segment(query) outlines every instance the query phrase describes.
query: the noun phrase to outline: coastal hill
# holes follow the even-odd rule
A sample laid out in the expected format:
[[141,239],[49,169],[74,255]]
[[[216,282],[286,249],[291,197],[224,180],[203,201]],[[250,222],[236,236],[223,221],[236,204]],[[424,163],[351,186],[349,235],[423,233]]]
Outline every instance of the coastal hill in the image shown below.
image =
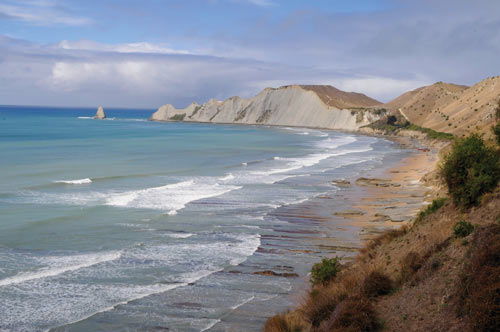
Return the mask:
[[347,92],[343,91],[331,86],[327,85],[300,85],[299,87],[308,91],[312,91],[318,95],[318,96],[326,105],[340,109],[344,109],[364,107],[369,107],[381,105],[380,102],[365,95],[360,93],[352,92]]
[[470,87],[440,82],[410,91],[387,103],[383,107],[393,112],[399,111],[408,121],[419,126],[442,132],[450,133],[456,136],[461,137],[472,132],[484,133],[487,137],[491,136],[490,126],[495,123],[495,111],[500,95],[500,76],[486,79]]
[[[439,82],[407,92],[385,104],[360,93],[342,91],[334,87],[325,85],[290,85],[277,88],[266,88],[254,97],[246,99],[235,96],[223,101],[212,99],[201,105],[195,102],[183,109],[177,109],[169,104],[161,106],[149,119],[155,121],[175,121],[274,125],[308,127],[353,131],[374,132],[365,127],[378,123],[380,127],[387,129],[385,125],[387,117],[392,114],[401,118],[418,127],[461,137],[473,132],[479,132],[488,138],[492,135],[490,129],[496,118],[495,111],[500,95],[500,76],[486,79],[470,87],[448,83]],[[409,134],[406,130],[391,131],[391,134]]]
[[385,113],[375,107],[382,104],[381,103],[360,93],[345,92],[330,86],[310,85],[306,86],[296,85],[291,85],[278,88],[266,88],[254,97],[246,99],[235,96],[223,101],[217,101],[213,99],[201,105],[193,103],[184,109],[176,109],[171,105],[163,105],[152,115],[151,120],[156,121],[183,121],[223,123],[274,125],[312,127],[330,129],[338,129],[354,131],[383,117]]

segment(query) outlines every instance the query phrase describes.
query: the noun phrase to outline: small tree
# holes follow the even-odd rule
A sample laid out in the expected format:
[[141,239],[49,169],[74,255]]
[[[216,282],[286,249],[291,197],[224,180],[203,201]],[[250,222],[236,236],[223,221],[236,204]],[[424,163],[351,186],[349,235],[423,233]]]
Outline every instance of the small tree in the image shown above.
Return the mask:
[[442,169],[442,173],[455,205],[468,208],[479,203],[479,200],[484,193],[492,191],[497,185],[500,179],[499,157],[494,149],[486,146],[481,137],[477,134],[473,134],[468,137],[455,142],[450,153],[446,158]]

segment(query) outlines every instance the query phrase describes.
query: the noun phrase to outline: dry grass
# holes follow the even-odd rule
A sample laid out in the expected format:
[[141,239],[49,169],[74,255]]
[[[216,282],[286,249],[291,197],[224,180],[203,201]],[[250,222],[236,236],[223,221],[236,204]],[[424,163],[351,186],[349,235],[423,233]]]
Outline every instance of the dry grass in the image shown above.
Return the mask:
[[287,312],[288,313],[276,315],[270,318],[266,323],[264,329],[265,332],[300,332],[305,331],[305,326],[303,323],[303,319],[295,313]]
[[412,279],[415,274],[422,266],[424,262],[424,257],[418,253],[413,251],[409,251],[403,259],[400,264],[400,273],[399,282],[404,283]]
[[322,323],[318,331],[319,332],[342,332],[346,331],[353,332],[366,332],[377,331],[381,326],[371,303],[370,300],[364,297],[352,297],[345,300],[339,304],[331,315],[329,319]]
[[500,327],[500,224],[492,224],[476,230],[469,253],[470,257],[462,275],[458,288],[459,303],[458,308],[459,313],[464,314],[469,317],[472,331],[498,331]]
[[408,232],[408,226],[403,224],[399,229],[391,230],[380,235],[376,237],[372,240],[360,250],[360,258],[362,259],[367,256],[371,259],[371,252],[381,245],[391,242],[394,239],[404,235]]
[[387,295],[392,291],[393,287],[393,281],[388,276],[383,273],[379,271],[373,271],[365,277],[363,284],[363,292],[366,296],[371,298],[379,296]]

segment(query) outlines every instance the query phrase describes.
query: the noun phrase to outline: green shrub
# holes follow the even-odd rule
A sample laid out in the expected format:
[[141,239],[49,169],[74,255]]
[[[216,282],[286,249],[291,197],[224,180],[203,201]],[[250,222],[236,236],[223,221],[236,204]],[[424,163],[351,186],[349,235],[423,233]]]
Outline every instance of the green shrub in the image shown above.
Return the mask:
[[389,116],[388,116],[387,120],[387,124],[390,125],[395,125],[398,120],[396,116],[392,115],[391,115]]
[[438,198],[434,200],[433,200],[431,204],[427,206],[427,208],[419,213],[418,218],[418,220],[420,220],[429,215],[436,212],[438,210],[444,205],[447,200],[447,198]]
[[428,128],[421,127],[417,125],[413,124],[410,124],[407,128],[407,129],[421,132],[427,134],[428,138],[432,139],[445,140],[450,140],[454,139],[454,135],[450,133],[438,132],[432,129]]
[[333,279],[334,279],[337,274],[340,270],[341,266],[339,257],[332,258],[323,258],[321,262],[314,264],[311,271],[311,283],[314,285],[325,285]]
[[495,110],[495,115],[497,120],[499,120],[500,118],[500,98],[497,103],[497,106]]
[[450,153],[445,159],[442,169],[442,174],[455,204],[465,208],[478,204],[481,197],[484,193],[492,191],[497,185],[500,179],[499,157],[494,149],[486,146],[480,136],[476,134],[473,134],[468,137],[455,142]]
[[474,226],[470,223],[466,221],[462,220],[458,222],[457,222],[453,228],[453,232],[455,237],[458,238],[462,238],[467,236],[473,232],[474,228]]
[[491,129],[496,138],[496,141],[499,146],[500,144],[500,123],[499,121],[496,125],[491,127]]

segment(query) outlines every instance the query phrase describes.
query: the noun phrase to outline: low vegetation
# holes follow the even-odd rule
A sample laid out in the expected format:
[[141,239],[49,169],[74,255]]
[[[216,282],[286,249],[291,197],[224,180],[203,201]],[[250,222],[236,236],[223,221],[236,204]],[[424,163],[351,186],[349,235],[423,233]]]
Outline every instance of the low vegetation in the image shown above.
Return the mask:
[[332,280],[336,277],[340,270],[340,257],[335,257],[333,258],[323,258],[321,262],[314,264],[311,271],[311,276],[310,280],[313,285],[326,285]]
[[445,158],[442,170],[442,174],[454,203],[463,208],[468,208],[478,204],[482,195],[493,190],[497,185],[500,179],[499,155],[494,148],[486,146],[480,135],[473,134],[466,138],[458,140],[454,143],[451,153]]
[[417,218],[417,222],[421,220],[427,216],[436,212],[437,211],[446,203],[447,199],[448,198],[444,197],[442,198],[438,198],[433,200],[431,204],[427,206],[424,210],[420,211]]
[[393,281],[387,275],[382,272],[378,271],[373,271],[364,279],[363,286],[363,292],[366,296],[371,298],[385,295],[389,294],[393,289]]
[[470,223],[466,221],[462,220],[458,222],[457,222],[453,228],[453,233],[456,238],[462,238],[467,236],[471,234],[474,230],[474,226]]
[[429,128],[420,127],[420,126],[413,124],[408,125],[410,126],[405,127],[405,129],[417,131],[427,134],[428,138],[433,139],[448,141],[452,140],[456,137],[451,133],[439,132]]
[[496,139],[496,142],[499,146],[500,144],[500,121],[495,125],[491,127],[492,131]]
[[496,224],[490,224],[480,228],[475,232],[471,247],[468,253],[469,259],[461,275],[459,287],[457,287],[458,299],[458,304],[457,313],[468,318],[473,331],[498,331],[500,324],[500,225]]
[[169,118],[169,120],[176,121],[183,121],[186,115],[185,113],[181,114],[177,114]]
[[382,131],[386,134],[394,134],[400,130],[409,130],[421,132],[427,135],[428,139],[435,139],[439,140],[448,141],[452,140],[456,137],[451,133],[439,132],[429,128],[425,128],[411,123],[402,117],[400,116],[391,115],[386,118],[375,122],[367,126],[373,129]]

